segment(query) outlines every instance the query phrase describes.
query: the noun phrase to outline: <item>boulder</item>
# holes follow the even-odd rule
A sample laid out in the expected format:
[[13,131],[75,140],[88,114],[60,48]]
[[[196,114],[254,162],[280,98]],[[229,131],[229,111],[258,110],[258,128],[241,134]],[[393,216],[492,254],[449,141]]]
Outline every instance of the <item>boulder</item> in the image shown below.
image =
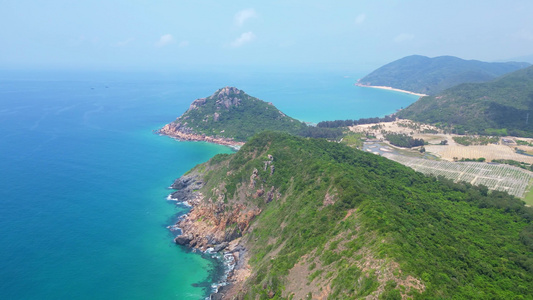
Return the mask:
[[188,245],[190,243],[191,239],[189,236],[182,235],[178,235],[174,240],[175,243],[181,245]]
[[214,248],[214,252],[219,252],[227,247],[229,244],[228,242],[224,242],[222,243],[221,243],[213,247]]

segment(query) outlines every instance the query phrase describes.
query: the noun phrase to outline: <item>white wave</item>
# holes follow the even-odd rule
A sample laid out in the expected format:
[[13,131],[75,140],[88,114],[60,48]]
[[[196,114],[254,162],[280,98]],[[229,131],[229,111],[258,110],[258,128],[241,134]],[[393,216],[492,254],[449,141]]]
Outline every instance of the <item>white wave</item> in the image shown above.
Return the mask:
[[169,194],[166,198],[166,200],[173,201],[178,201],[178,198],[174,198],[173,199],[172,194]]

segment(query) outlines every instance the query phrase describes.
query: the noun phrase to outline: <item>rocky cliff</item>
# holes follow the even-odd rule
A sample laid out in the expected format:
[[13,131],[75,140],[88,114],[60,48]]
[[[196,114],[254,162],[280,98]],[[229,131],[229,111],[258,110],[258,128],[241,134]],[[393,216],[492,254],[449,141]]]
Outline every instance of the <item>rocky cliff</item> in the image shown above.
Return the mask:
[[179,123],[171,123],[167,124],[162,128],[157,131],[157,133],[165,135],[184,141],[202,141],[228,146],[238,147],[243,146],[244,142],[235,141],[234,139],[230,138],[209,136],[202,133],[195,133],[195,131],[188,127],[186,123],[182,124],[178,122]]
[[224,201],[225,196],[220,189],[215,189],[212,197],[206,197],[198,190],[203,187],[203,183],[198,175],[194,174],[189,174],[181,177],[171,186],[179,191],[172,193],[172,197],[179,201],[185,201],[193,207],[190,212],[176,224],[183,230],[180,235],[175,238],[176,243],[187,246],[197,248],[203,251],[213,247],[216,253],[226,248],[230,242],[242,236],[243,232],[247,231],[252,220],[261,213],[261,209],[254,205],[247,204],[241,201],[231,205]]

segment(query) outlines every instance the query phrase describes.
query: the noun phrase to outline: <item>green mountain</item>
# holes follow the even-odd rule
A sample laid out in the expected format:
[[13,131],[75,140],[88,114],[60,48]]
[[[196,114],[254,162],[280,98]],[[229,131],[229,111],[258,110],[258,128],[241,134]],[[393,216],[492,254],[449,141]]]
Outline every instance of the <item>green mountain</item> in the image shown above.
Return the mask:
[[207,162],[197,166],[175,182],[179,199],[188,201],[194,205],[189,215],[177,224],[184,232],[175,239],[178,243],[204,249],[212,247],[217,251],[226,248],[227,254],[237,259],[236,269],[229,274],[233,285],[220,291],[229,299],[235,296],[239,299],[352,299],[370,296],[377,299],[400,299],[404,297],[420,299],[533,299],[533,211],[518,199],[501,192],[488,192],[487,188],[427,177],[393,161],[339,144],[318,139],[307,139],[280,133],[264,132],[249,140],[237,153],[218,155]]
[[188,110],[172,123],[165,126],[160,133],[192,140],[208,137],[219,140],[243,142],[258,132],[265,130],[282,131],[294,134],[299,134],[307,128],[306,124],[287,116],[276,108],[272,103],[268,103],[247,94],[243,91],[233,87],[226,87],[216,91],[213,95],[193,101]]
[[508,134],[518,136],[533,136],[533,66],[503,76],[492,82],[463,84],[446,90],[434,96],[423,97],[405,109],[397,113],[399,117],[427,123],[439,123],[451,125],[461,131],[466,131],[471,133],[490,134],[498,133],[504,135]]
[[411,55],[395,61],[381,67],[359,80],[358,84],[362,85],[379,86],[386,86],[413,92],[431,95],[436,94],[443,90],[462,83],[473,82],[484,82],[489,81],[507,73],[512,72],[530,65],[529,63],[510,62],[500,63],[491,63],[472,60],[465,60],[451,56],[442,56],[433,58],[417,55]]

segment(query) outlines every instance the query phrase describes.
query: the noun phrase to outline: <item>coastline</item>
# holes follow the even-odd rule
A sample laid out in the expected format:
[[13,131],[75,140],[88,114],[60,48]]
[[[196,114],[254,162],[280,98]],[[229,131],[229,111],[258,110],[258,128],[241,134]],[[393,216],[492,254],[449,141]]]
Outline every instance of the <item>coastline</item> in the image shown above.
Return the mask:
[[203,134],[198,134],[194,133],[191,129],[187,128],[182,128],[181,124],[173,123],[169,123],[160,129],[155,131],[155,133],[168,136],[177,139],[181,141],[203,141],[216,144],[230,147],[235,150],[239,150],[246,142],[242,142],[236,141],[230,138],[217,137],[207,136]]
[[[189,248],[193,251],[199,251],[217,260],[223,267],[223,274],[215,278],[215,282],[211,286],[209,299],[224,299],[236,293],[251,271],[248,262],[247,249],[245,242],[241,240],[242,232],[247,230],[249,224],[261,211],[256,209],[248,210],[243,205],[228,214],[220,214],[220,210],[224,210],[224,205],[217,201],[213,202],[211,198],[207,200],[199,190],[206,184],[201,175],[194,171],[177,179],[169,188],[176,190],[166,198],[188,206],[190,210],[185,214],[180,216],[176,223],[167,227],[172,231],[179,230],[179,234],[174,239],[175,243]],[[232,230],[225,225],[230,221],[236,222],[238,230]]]
[[362,84],[358,82],[354,85],[361,87],[373,88],[387,90],[400,92],[418,96],[422,97],[427,96],[428,96],[427,94],[417,93],[405,90],[394,88],[386,86],[375,86]]

